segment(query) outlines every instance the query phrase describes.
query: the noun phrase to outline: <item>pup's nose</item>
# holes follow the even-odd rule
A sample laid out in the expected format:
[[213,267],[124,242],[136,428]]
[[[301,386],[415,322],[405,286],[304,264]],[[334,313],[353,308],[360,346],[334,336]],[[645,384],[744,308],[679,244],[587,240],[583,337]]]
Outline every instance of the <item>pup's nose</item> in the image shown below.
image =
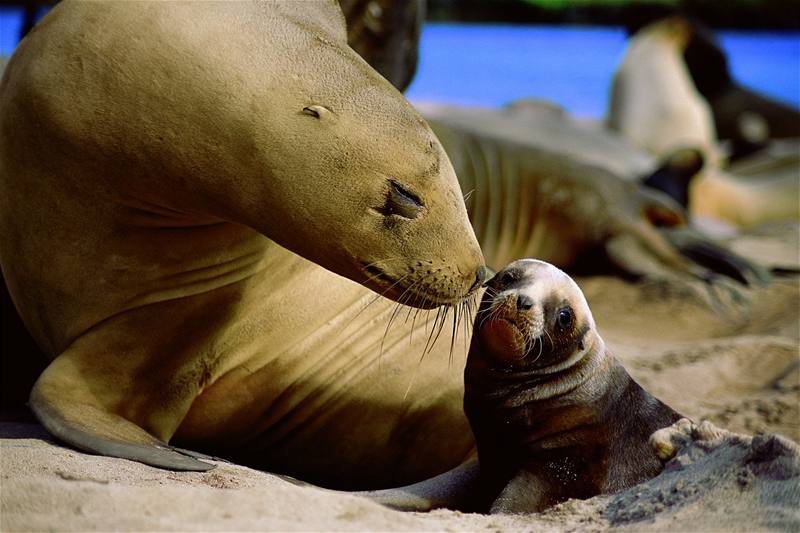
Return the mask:
[[533,299],[523,294],[519,294],[517,297],[516,306],[518,311],[525,311],[530,310],[533,306]]

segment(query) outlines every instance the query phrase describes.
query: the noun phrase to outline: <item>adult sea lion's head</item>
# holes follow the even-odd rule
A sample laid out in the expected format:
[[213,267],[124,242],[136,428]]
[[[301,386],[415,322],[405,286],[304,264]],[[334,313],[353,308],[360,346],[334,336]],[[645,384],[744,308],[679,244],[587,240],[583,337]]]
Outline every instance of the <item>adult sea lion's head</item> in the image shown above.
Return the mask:
[[347,46],[345,28],[329,33],[302,20],[296,23],[295,54],[278,66],[284,70],[280,89],[274,92],[281,100],[279,109],[271,106],[270,128],[281,133],[268,139],[271,158],[289,180],[275,175],[279,180],[275,195],[283,198],[280,206],[271,206],[282,211],[281,223],[272,238],[319,264],[363,284],[391,298],[413,306],[430,307],[458,302],[480,285],[488,276],[479,246],[469,221],[454,169],[434,133],[403,95]]
[[[335,2],[274,1],[268,2],[120,2],[60,5],[53,9],[15,54],[11,70],[34,70],[18,104],[34,108],[53,134],[41,143],[48,146],[65,138],[82,158],[81,181],[97,178],[121,190],[120,194],[183,213],[208,215],[250,227],[305,258],[397,300],[423,308],[456,303],[480,285],[487,276],[478,242],[470,225],[453,168],[433,132],[406,99],[348,46],[343,16]],[[44,55],[54,64],[30,59]],[[60,57],[78,58],[66,65]]]

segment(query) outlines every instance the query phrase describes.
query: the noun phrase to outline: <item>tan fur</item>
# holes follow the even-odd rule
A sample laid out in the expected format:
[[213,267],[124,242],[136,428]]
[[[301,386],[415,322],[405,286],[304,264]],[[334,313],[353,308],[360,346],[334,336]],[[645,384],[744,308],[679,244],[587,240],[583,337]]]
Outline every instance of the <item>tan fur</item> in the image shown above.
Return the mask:
[[[41,376],[32,396],[33,407],[55,427],[78,425],[105,439],[149,442],[139,427],[165,442],[176,436],[202,448],[235,449],[266,466],[332,483],[397,482],[426,476],[458,463],[472,448],[464,418],[457,410],[458,369],[448,372],[447,343],[439,343],[432,368],[418,363],[426,338],[421,330],[412,347],[406,345],[411,323],[391,330],[381,355],[381,334],[395,304],[382,299],[360,313],[375,296],[364,285],[419,308],[457,303],[473,289],[483,262],[452,167],[434,135],[406,100],[348,47],[342,17],[334,2],[209,3],[63,2],[51,11],[14,53],[0,85],[0,260],[10,293],[30,331],[54,362]],[[391,188],[390,179],[412,191],[425,206],[413,220],[380,214]],[[442,435],[418,432],[427,423],[462,437],[422,461],[417,454]],[[413,401],[404,400],[410,385],[442,391]],[[361,479],[346,479],[356,465],[363,466]]]

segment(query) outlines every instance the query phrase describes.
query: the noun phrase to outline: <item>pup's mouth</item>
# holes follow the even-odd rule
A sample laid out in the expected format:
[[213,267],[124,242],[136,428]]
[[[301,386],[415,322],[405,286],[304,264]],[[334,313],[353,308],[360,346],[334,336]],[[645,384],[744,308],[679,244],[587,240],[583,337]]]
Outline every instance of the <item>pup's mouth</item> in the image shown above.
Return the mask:
[[529,325],[525,317],[507,305],[503,304],[498,308],[487,310],[486,314],[477,318],[480,329],[480,337],[484,348],[490,352],[493,358],[503,362],[511,362],[518,361],[525,357],[529,349],[528,339],[529,335],[526,335]]

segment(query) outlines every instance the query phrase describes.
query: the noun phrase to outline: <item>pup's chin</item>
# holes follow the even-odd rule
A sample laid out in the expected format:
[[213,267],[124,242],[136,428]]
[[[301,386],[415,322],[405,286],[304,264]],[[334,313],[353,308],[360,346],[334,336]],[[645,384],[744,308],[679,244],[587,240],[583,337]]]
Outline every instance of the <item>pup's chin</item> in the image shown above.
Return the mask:
[[509,363],[520,361],[524,356],[526,352],[526,348],[525,337],[517,324],[505,318],[496,318],[486,321],[481,327],[481,339],[485,350],[492,355],[492,358],[500,362]]

